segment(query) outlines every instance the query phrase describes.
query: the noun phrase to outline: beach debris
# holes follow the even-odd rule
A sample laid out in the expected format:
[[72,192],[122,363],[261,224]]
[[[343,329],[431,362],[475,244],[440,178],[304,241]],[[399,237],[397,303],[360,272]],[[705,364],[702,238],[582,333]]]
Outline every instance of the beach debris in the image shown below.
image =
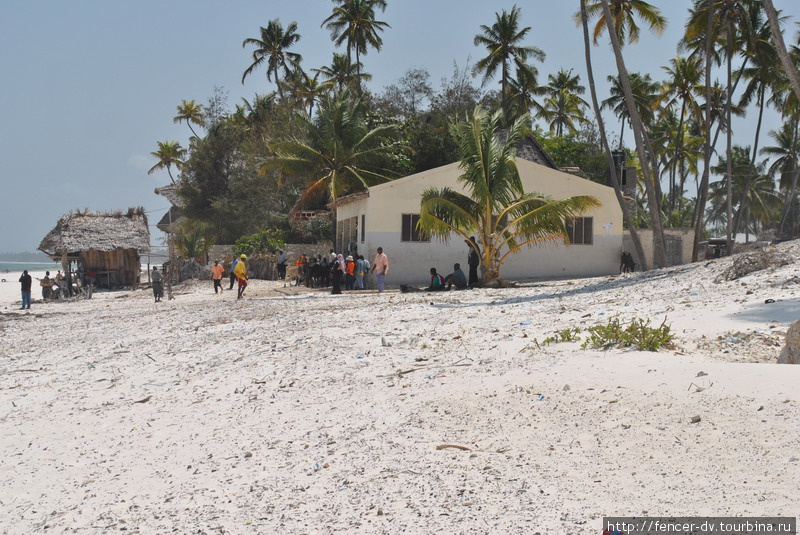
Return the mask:
[[770,252],[761,250],[753,252],[740,254],[734,258],[731,266],[720,274],[715,280],[716,283],[727,281],[733,281],[751,273],[773,267],[778,267],[793,263],[789,256],[782,253]]
[[692,416],[689,422],[693,424],[698,423],[701,421],[701,417],[699,416]]
[[530,320],[525,320],[519,323],[521,324],[519,325],[524,326],[528,326],[532,324],[532,321]]
[[436,450],[452,449],[456,449],[464,451],[472,451],[471,449],[467,447],[454,444],[442,444],[436,446]]
[[364,353],[360,353],[356,355],[357,360],[358,359],[362,359],[366,358],[366,355]]
[[392,345],[386,338],[382,336],[381,339],[381,343],[383,347],[391,347]]
[[796,320],[789,328],[786,335],[786,344],[781,351],[776,362],[782,364],[800,364],[800,320]]
[[569,384],[565,384],[562,389],[563,391],[567,391],[571,390],[571,388]]
[[767,304],[771,304],[776,302],[776,300],[774,299],[769,298],[764,301],[766,305]]
[[140,400],[135,401],[132,403],[136,403],[141,404],[149,402],[151,400],[151,396],[148,396]]
[[697,373],[696,377],[700,377],[707,376],[708,374],[702,371],[701,371]]

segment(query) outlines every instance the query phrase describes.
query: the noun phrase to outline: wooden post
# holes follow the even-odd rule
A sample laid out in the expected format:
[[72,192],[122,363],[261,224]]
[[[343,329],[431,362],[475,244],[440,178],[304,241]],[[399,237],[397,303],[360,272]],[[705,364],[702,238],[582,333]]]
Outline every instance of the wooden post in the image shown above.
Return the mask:
[[171,206],[168,212],[169,219],[168,236],[168,246],[169,264],[167,280],[167,293],[168,301],[174,299],[172,291],[172,279],[174,272],[174,266],[175,262],[174,255],[174,247],[171,214]]

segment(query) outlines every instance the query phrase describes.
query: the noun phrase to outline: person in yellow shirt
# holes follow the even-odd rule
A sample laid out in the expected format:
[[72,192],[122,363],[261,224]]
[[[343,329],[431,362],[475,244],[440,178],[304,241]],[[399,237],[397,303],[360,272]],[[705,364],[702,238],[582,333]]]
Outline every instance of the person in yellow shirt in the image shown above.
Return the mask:
[[246,255],[242,254],[234,269],[234,274],[237,280],[238,284],[238,290],[237,299],[241,299],[245,290],[247,286],[247,274],[245,262],[247,258]]
[[212,277],[214,285],[214,290],[215,294],[223,291],[222,284],[222,278],[224,271],[223,265],[220,265],[218,261],[214,261],[214,265],[211,269]]

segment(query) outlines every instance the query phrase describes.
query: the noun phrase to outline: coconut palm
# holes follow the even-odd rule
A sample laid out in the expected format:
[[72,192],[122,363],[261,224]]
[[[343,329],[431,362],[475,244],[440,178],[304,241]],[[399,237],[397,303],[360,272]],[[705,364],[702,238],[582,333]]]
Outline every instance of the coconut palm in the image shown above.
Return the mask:
[[317,101],[329,88],[319,81],[320,72],[317,70],[313,77],[304,71],[301,67],[297,66],[281,84],[286,91],[290,94],[298,105],[307,110],[308,116],[312,115],[314,106]]
[[281,74],[288,76],[292,68],[302,62],[302,55],[287,51],[300,40],[300,36],[297,32],[297,23],[293,21],[284,29],[279,19],[277,18],[268,22],[267,28],[260,27],[260,38],[246,38],[242,44],[243,48],[250,46],[256,47],[252,53],[252,63],[244,72],[242,76],[242,83],[258,67],[265,63],[267,64],[267,80],[272,81],[273,77],[279,93],[283,97],[280,81]]
[[355,89],[360,86],[362,81],[368,81],[372,79],[372,75],[361,70],[361,64],[352,64],[345,54],[333,53],[333,58],[330,66],[324,66],[318,69],[311,69],[324,77],[324,82],[323,87],[328,88],[332,88],[338,91],[342,91],[346,88],[351,88]]
[[763,0],[763,5],[767,15],[768,21],[778,56],[792,88],[799,102],[800,100],[800,77],[794,63],[788,53],[780,26],[779,17],[772,0]]
[[569,133],[573,133],[578,130],[578,126],[583,126],[591,123],[585,116],[585,110],[587,103],[577,95],[566,90],[562,89],[555,93],[545,100],[542,111],[540,114],[542,118],[549,122],[550,131],[555,133],[556,136],[563,137],[565,128]]
[[174,123],[179,123],[186,121],[187,124],[195,137],[198,137],[192,126],[193,122],[195,125],[204,126],[204,115],[202,110],[202,106],[197,104],[194,100],[188,101],[182,98],[181,104],[177,106],[178,115],[173,118]]
[[177,141],[157,141],[158,149],[150,154],[158,159],[157,163],[147,171],[149,175],[157,170],[166,169],[173,184],[175,181],[171,173],[171,167],[174,165],[178,170],[185,164],[184,160],[186,156],[187,152]]
[[528,114],[533,110],[537,115],[542,113],[544,109],[542,105],[536,98],[546,95],[547,91],[546,87],[539,85],[537,79],[538,75],[538,71],[533,65],[529,65],[525,69],[517,69],[516,76],[508,81],[509,97],[508,103],[511,117],[516,118]]
[[[333,13],[321,24],[331,31],[331,37],[337,47],[346,43],[348,65],[352,65],[352,53],[355,52],[355,67],[357,75],[361,73],[360,55],[366,55],[370,47],[380,52],[383,42],[379,33],[390,27],[388,23],[376,20],[376,9],[385,10],[387,4],[386,0],[334,0],[338,5],[333,9]],[[362,78],[357,78],[359,91]]]
[[[630,73],[630,83],[636,107],[645,125],[651,125],[654,119],[654,110],[657,101],[659,85],[653,81],[649,74]],[[618,76],[608,76],[607,79],[610,84],[610,97],[602,101],[602,108],[611,110],[620,120],[619,150],[624,147],[623,139],[626,122],[630,127],[630,121],[624,96],[624,91]]]
[[[620,43],[636,43],[640,35],[640,29],[636,19],[640,19],[658,35],[662,34],[667,25],[667,21],[658,8],[643,0],[611,0],[609,7]],[[598,19],[593,32],[593,41],[596,46],[600,36],[605,32],[607,24],[601,1],[595,1],[586,5],[587,19]],[[575,18],[579,20],[579,13]]]
[[303,114],[298,119],[304,131],[304,140],[294,139],[272,143],[269,148],[276,155],[266,160],[259,168],[259,173],[264,175],[271,171],[277,171],[279,184],[301,180],[303,191],[289,214],[293,219],[303,207],[315,201],[336,201],[340,196],[358,188],[364,189],[395,177],[389,167],[391,155],[405,147],[392,140],[394,126],[381,126],[371,129],[367,127],[366,106],[363,99],[346,89],[323,97],[314,120]]
[[798,139],[798,120],[793,118],[776,131],[770,131],[769,136],[775,141],[775,145],[763,147],[760,153],[775,158],[769,169],[769,174],[774,176],[775,172],[780,172],[779,187],[784,193],[784,208],[777,231],[780,238],[786,236],[787,226],[791,212],[796,220],[796,193],[800,168],[800,143]]
[[504,123],[501,110],[492,115],[477,107],[467,121],[451,125],[451,132],[459,148],[461,157],[459,182],[466,193],[461,193],[449,188],[431,188],[422,193],[419,228],[430,235],[446,241],[455,233],[466,239],[475,234],[481,247],[483,279],[484,285],[497,285],[500,281],[500,271],[504,261],[523,246],[544,242],[561,242],[566,239],[565,221],[601,204],[592,196],[579,196],[556,200],[533,193],[525,193],[516,165],[514,145],[527,130],[528,116],[520,117],[511,124],[503,142],[498,135]]
[[631,87],[629,75],[622,55],[619,34],[609,4],[609,0],[601,0],[605,24],[608,28],[618,72],[623,88],[630,119],[634,134],[635,144],[640,162],[645,186],[648,198],[648,204],[652,207],[650,211],[654,240],[654,259],[656,266],[661,267],[666,265],[666,246],[660,214],[658,196],[656,192],[656,181],[659,177],[658,166],[647,134],[636,106]]
[[529,68],[528,59],[535,59],[543,62],[546,54],[539,48],[521,45],[532,27],[528,26],[520,29],[520,18],[521,10],[515,4],[509,13],[503,9],[501,13],[495,13],[496,20],[491,26],[481,25],[481,33],[475,36],[473,45],[485,47],[487,56],[478,61],[473,70],[474,75],[483,74],[483,81],[484,85],[495,76],[499,68],[501,72],[501,98],[503,110],[508,110],[508,84],[513,64],[517,71]]
[[601,111],[601,106],[598,99],[595,85],[591,57],[591,48],[588,25],[588,16],[586,10],[586,0],[580,0],[579,23],[583,29],[585,62],[587,70],[587,79],[598,129],[599,135],[609,168],[609,178],[622,212],[624,222],[630,232],[636,255],[643,270],[648,270],[648,262],[637,229],[634,218],[626,200],[623,196],[618,178],[618,174],[610,148]]

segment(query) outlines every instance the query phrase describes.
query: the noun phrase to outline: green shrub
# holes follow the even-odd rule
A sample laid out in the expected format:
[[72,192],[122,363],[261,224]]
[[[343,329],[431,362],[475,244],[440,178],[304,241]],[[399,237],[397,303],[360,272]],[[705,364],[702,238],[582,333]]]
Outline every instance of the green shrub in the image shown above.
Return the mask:
[[282,248],[286,238],[286,232],[278,229],[266,229],[248,236],[243,236],[236,240],[234,247],[234,253],[237,257],[242,254],[251,255],[270,252]]
[[662,348],[674,349],[674,335],[666,323],[666,319],[657,327],[650,327],[650,322],[634,317],[627,326],[616,317],[610,319],[606,325],[598,325],[591,327],[587,330],[588,336],[582,345],[584,349],[588,347],[608,349],[612,347],[634,347],[638,349],[649,351],[656,351]]
[[570,328],[572,329],[567,328],[557,332],[555,335],[548,337],[543,340],[543,345],[548,345],[552,343],[573,342],[582,340],[579,335],[581,331],[580,328]]

